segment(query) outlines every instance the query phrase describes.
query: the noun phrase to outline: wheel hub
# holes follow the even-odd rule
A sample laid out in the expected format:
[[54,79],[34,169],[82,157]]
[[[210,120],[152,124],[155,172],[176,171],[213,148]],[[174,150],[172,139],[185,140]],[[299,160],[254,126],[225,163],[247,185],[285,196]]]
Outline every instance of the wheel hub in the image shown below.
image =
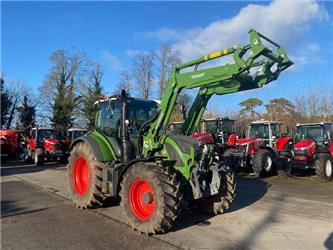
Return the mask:
[[129,201],[131,209],[136,218],[137,218],[142,221],[145,221],[149,219],[153,214],[155,210],[155,202],[154,191],[151,184],[145,180],[143,179],[136,179],[132,184],[130,188],[129,195]]
[[328,159],[326,163],[326,169],[325,167],[326,176],[329,177],[332,175],[332,164],[331,160]]
[[72,177],[73,175],[73,184],[75,192],[80,196],[84,196],[88,190],[90,183],[90,173],[89,166],[86,160],[83,156],[79,156],[79,157],[75,159]]
[[269,155],[267,158],[267,160],[265,166],[266,173],[267,172],[269,172],[271,170],[272,166],[272,159]]

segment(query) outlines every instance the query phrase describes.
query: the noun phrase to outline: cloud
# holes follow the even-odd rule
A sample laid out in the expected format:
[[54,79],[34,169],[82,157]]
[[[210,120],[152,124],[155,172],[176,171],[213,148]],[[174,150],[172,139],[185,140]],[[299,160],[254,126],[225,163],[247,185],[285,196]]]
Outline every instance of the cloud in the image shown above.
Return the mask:
[[260,4],[249,4],[241,9],[233,18],[218,20],[211,23],[208,26],[185,30],[169,29],[165,28],[151,32],[144,32],[136,36],[141,37],[153,38],[162,41],[173,41],[173,49],[178,50],[181,55],[182,59],[186,60],[218,50],[228,48],[240,43],[247,43],[248,39],[247,32],[252,28],[257,30],[286,47],[292,47],[296,42],[298,37],[308,29],[311,22],[327,20],[329,16],[326,10],[318,3],[312,0],[293,1],[277,0],[266,5]]
[[102,54],[104,58],[108,64],[111,70],[118,71],[120,71],[122,67],[121,64],[121,63],[118,57],[114,55],[109,51],[102,51]]

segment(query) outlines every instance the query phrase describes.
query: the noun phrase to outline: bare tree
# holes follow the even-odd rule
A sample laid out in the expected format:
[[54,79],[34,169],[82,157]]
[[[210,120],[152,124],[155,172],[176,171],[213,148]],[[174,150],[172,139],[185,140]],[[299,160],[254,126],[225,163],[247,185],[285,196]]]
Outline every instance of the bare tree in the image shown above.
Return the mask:
[[116,88],[115,93],[116,94],[120,94],[123,89],[130,95],[133,89],[133,85],[132,80],[128,71],[129,70],[125,70],[120,73],[120,81]]
[[158,64],[158,77],[157,82],[159,94],[159,98],[161,99],[163,95],[164,90],[167,84],[169,73],[172,66],[172,65],[181,63],[177,53],[173,52],[169,46],[162,46],[158,52],[157,54]]
[[133,63],[133,70],[132,75],[134,79],[136,85],[138,89],[139,93],[142,98],[147,99],[150,97],[153,84],[153,72],[155,55],[154,51],[147,52],[149,53],[139,52],[135,57]]

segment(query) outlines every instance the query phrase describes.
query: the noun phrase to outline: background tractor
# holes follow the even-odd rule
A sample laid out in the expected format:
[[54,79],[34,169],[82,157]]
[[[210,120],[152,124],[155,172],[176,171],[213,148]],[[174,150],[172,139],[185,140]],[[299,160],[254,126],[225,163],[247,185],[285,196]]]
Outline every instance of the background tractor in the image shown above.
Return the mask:
[[7,130],[0,130],[0,135],[1,149],[0,147],[1,155],[1,161],[4,162],[8,159],[15,159],[17,160],[22,159],[23,155],[25,139],[25,137],[22,131],[10,129],[5,129]]
[[296,129],[296,135],[294,147],[280,156],[278,172],[280,176],[285,177],[291,176],[291,173],[294,168],[303,169],[314,169],[318,177],[324,180],[331,181],[333,174],[333,125],[329,122],[323,122],[319,123],[297,124]]
[[[171,229],[179,213],[181,200],[186,201],[194,207],[209,213],[219,214],[227,211],[235,196],[235,181],[233,172],[217,156],[212,145],[201,142],[199,138],[192,137],[201,120],[211,95],[222,95],[260,87],[276,79],[280,73],[292,64],[282,47],[252,29],[249,33],[249,44],[219,51],[182,64],[173,66],[160,105],[153,101],[128,97],[124,90],[120,96],[113,96],[100,101],[95,124],[96,129],[72,142],[67,168],[69,195],[74,204],[80,208],[92,208],[101,206],[107,197],[120,197],[122,209],[129,224],[139,232],[150,234],[165,232]],[[179,134],[167,131],[172,113],[176,107],[179,96],[184,89],[200,89]],[[202,69],[198,68],[201,64],[228,55],[232,55],[234,62],[220,66]],[[275,52],[263,45],[262,39],[276,47]]]
[[235,120],[234,120],[227,118],[205,118],[201,120],[200,128],[200,132],[203,133],[204,132],[212,134],[216,143],[224,144],[228,142],[230,140],[230,136],[235,134],[235,129]]
[[263,176],[274,171],[278,157],[281,152],[286,152],[291,146],[292,142],[292,138],[281,136],[281,128],[282,123],[274,121],[265,121],[261,120],[259,121],[251,122],[248,128],[247,137],[236,141],[234,145],[229,145],[231,148],[224,153],[224,157],[228,158],[232,165],[236,168],[239,166],[246,167],[252,167],[253,171],[259,176]]
[[36,166],[41,165],[46,161],[64,161],[66,158],[66,152],[64,145],[62,141],[58,139],[57,133],[54,129],[45,127],[36,127],[31,129],[30,134],[28,138],[26,160],[28,161],[33,160]]

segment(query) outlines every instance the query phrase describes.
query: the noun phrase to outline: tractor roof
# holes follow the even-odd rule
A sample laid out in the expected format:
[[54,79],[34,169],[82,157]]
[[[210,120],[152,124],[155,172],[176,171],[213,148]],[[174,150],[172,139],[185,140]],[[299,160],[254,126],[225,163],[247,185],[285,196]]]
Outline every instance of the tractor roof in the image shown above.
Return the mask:
[[87,129],[81,128],[71,128],[67,130],[70,132],[73,131],[89,131]]
[[37,130],[35,129],[42,130],[56,130],[54,128],[48,127],[35,127],[30,130]]
[[282,122],[276,121],[262,120],[257,120],[259,121],[254,121],[250,123],[250,125],[261,124],[283,124]]
[[319,126],[327,124],[332,124],[332,122],[319,122],[317,123],[304,123],[302,124],[300,123],[296,125],[297,127],[302,126],[316,126],[321,125]]
[[218,117],[214,118],[203,118],[204,121],[213,121],[217,120],[224,121],[236,121],[233,119],[231,119],[227,117],[221,118],[222,117]]

